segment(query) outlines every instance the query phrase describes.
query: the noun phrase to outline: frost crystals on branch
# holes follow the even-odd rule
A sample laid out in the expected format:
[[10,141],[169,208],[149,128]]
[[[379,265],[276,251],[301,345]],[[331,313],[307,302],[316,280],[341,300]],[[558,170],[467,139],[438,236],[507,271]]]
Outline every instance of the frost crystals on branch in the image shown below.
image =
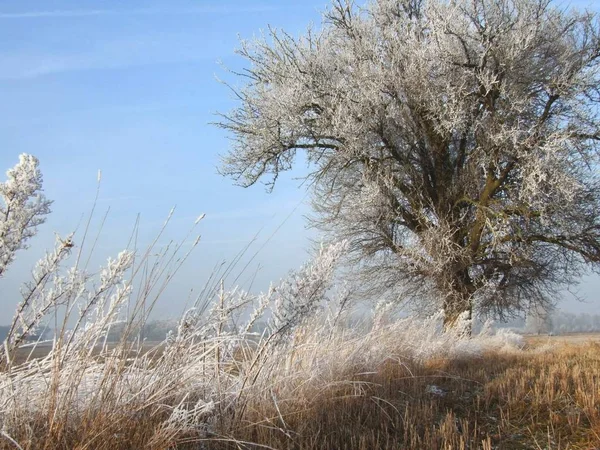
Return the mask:
[[326,246],[322,246],[319,253],[312,263],[304,265],[298,272],[293,272],[274,289],[275,300],[272,315],[271,327],[274,333],[285,334],[297,327],[302,321],[311,318],[323,301],[327,299],[327,291],[331,288],[336,265],[347,249],[347,242],[340,242]]
[[44,216],[50,212],[51,201],[47,200],[42,193],[42,175],[38,168],[39,162],[34,156],[23,154],[19,156],[19,163],[13,168],[7,171],[7,181],[0,184],[0,236],[0,278],[10,263],[14,260],[15,252],[20,249],[26,248],[26,241],[36,233],[38,225],[42,224],[45,220]]

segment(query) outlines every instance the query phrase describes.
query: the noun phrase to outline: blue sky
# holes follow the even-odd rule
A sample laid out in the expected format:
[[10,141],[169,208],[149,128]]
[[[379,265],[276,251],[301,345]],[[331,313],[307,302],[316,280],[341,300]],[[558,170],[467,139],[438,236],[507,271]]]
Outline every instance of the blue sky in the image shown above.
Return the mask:
[[[228,76],[218,62],[235,69],[244,63],[234,53],[239,37],[250,38],[270,24],[298,35],[311,22],[318,24],[327,0],[205,1],[0,1],[0,11],[0,171],[15,165],[20,153],[32,153],[40,159],[47,197],[54,200],[53,212],[28,251],[21,252],[0,286],[0,325],[9,321],[18,300],[18,284],[26,280],[33,264],[53,242],[54,232],[69,233],[90,209],[95,193],[98,168],[103,174],[98,211],[100,216],[110,205],[111,209],[92,263],[97,263],[125,246],[138,212],[141,216],[140,242],[149,242],[174,204],[178,206],[167,235],[174,239],[182,237],[200,213],[208,214],[199,229],[203,240],[157,308],[158,315],[179,315],[191,288],[199,289],[217,262],[230,259],[261,229],[260,240],[264,241],[284,222],[253,263],[262,266],[254,286],[264,288],[306,260],[313,232],[305,228],[305,192],[292,174],[283,178],[275,192],[268,195],[262,185],[243,190],[215,173],[219,158],[229,147],[225,134],[208,123],[216,120],[215,111],[227,111],[235,104],[229,91],[215,79]],[[567,305],[577,310],[598,310],[599,278],[588,278],[579,291],[591,303]],[[579,1],[570,4],[590,5],[594,2]]]

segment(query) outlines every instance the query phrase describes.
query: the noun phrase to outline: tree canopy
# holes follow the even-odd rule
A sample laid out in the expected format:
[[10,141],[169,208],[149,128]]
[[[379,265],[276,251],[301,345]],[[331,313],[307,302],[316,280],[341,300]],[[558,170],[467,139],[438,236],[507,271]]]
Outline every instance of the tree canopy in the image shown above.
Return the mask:
[[376,0],[364,7],[338,0],[327,11],[321,28],[297,38],[271,28],[264,38],[242,42],[239,52],[249,64],[239,75],[247,82],[236,93],[240,102],[218,124],[229,131],[234,143],[223,159],[221,171],[246,187],[263,179],[271,189],[280,173],[292,168],[299,153],[304,152],[311,168],[308,176],[314,196],[315,222],[333,238],[348,240],[350,252],[368,286],[378,289],[394,289],[428,307],[445,309],[447,323],[452,325],[460,313],[473,311],[501,316],[519,310],[551,303],[562,286],[576,281],[586,267],[597,268],[600,261],[599,183],[597,172],[600,126],[598,104],[600,100],[600,26],[596,14],[560,9],[547,0]]

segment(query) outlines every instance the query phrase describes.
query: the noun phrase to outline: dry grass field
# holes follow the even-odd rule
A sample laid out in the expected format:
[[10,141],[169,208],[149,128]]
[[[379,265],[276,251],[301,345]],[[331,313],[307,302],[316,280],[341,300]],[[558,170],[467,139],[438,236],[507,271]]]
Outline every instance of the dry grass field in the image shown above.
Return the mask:
[[[527,336],[524,350],[493,349],[482,354],[447,357],[443,355],[425,359],[389,357],[370,370],[345,364],[336,369],[332,359],[320,363],[328,366],[327,379],[306,372],[296,376],[282,373],[279,365],[272,384],[260,385],[259,391],[247,396],[238,408],[225,411],[215,416],[209,432],[192,427],[161,440],[155,439],[169,419],[168,409],[146,408],[117,410],[108,402],[96,412],[91,411],[78,418],[65,416],[62,420],[72,421],[69,425],[53,423],[48,416],[40,415],[23,422],[22,435],[11,435],[22,449],[163,449],[358,449],[548,449],[581,450],[600,449],[600,335],[571,336]],[[253,349],[237,356],[241,364],[255,357]],[[0,441],[0,449],[20,448],[6,439]],[[224,368],[219,377],[241,375],[231,368]],[[308,354],[298,352],[297,359],[307,358]],[[331,358],[336,355],[323,353]]]
[[[439,359],[423,364],[388,362],[374,371],[324,391],[316,390],[295,398],[280,398],[277,403],[263,404],[246,411],[236,427],[227,433],[241,442],[253,442],[258,444],[246,448],[307,449],[485,449],[600,449],[600,335],[552,337],[540,344],[542,337],[529,337],[529,348],[519,353],[488,353],[481,357],[452,360]],[[238,444],[227,443],[217,447],[235,449]]]
[[543,334],[541,335],[526,335],[525,337],[527,342],[532,345],[538,346],[544,344],[552,345],[567,344],[584,344],[594,342],[600,343],[600,333],[569,333],[571,334],[552,335],[552,336]]

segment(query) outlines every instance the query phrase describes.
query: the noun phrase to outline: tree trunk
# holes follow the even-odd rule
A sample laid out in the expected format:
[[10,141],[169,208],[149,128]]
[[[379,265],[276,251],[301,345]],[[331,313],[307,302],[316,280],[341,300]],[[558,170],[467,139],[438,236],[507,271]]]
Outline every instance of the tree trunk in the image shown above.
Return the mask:
[[[458,305],[454,303],[445,302],[443,322],[444,327],[444,331],[449,331],[454,329],[458,326],[461,326],[460,334],[466,336],[471,336],[472,330],[472,326],[471,322],[472,318],[472,306],[470,303],[467,305],[462,304]],[[466,317],[462,318],[464,313]]]
[[467,269],[455,274],[447,285],[450,285],[450,291],[446,296],[443,304],[444,312],[443,323],[445,331],[454,330],[458,325],[463,329],[459,330],[461,335],[470,336],[472,331],[472,324],[471,326],[473,304],[472,306],[472,299],[473,287]]

